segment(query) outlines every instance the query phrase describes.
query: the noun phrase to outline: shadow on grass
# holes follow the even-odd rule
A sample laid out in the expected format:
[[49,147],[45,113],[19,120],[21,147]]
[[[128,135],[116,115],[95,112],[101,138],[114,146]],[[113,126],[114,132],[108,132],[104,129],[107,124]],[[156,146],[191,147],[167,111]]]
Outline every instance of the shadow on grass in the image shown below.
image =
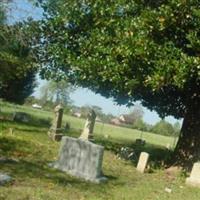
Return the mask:
[[23,140],[19,140],[13,139],[10,137],[1,137],[0,140],[0,145],[1,155],[6,155],[4,156],[12,155],[12,153],[16,152],[20,153],[19,152],[21,149],[22,147],[23,149],[27,148],[27,150],[30,144],[27,142]]
[[[75,185],[75,187],[83,188],[86,190],[91,187],[94,183],[87,182],[81,179],[76,178],[71,176],[64,172],[52,168],[48,166],[49,160],[44,159],[42,160],[38,157],[34,157],[32,154],[33,148],[29,142],[10,137],[0,137],[0,157],[5,157],[7,161],[2,161],[0,165],[0,171],[5,172],[11,175],[14,179],[17,185],[22,182],[26,183],[30,179],[38,180],[38,185],[41,181],[48,184],[54,184],[62,186]],[[111,180],[115,179],[115,177],[107,176]],[[8,162],[11,160],[17,158],[15,162]]]
[[[35,134],[33,135],[38,134],[45,133],[49,130],[45,127],[38,126],[31,126],[24,123],[13,122],[11,121],[7,121],[3,120],[5,121],[0,121],[1,125],[0,128],[0,132],[4,133],[4,135],[14,135],[17,131],[18,133],[22,132],[27,134],[31,133],[29,134]],[[11,134],[10,128],[12,128],[12,132]]]
[[17,121],[13,120],[13,116],[14,115],[5,113],[0,113],[0,123],[9,123],[17,125],[22,125],[38,127],[50,127],[51,125],[51,123],[52,119],[48,118],[42,118],[31,115],[27,113],[25,113],[28,117],[27,116],[27,120],[28,121],[24,122],[18,119],[16,120]]
[[19,127],[21,128],[17,127],[16,130],[19,131],[33,133],[38,133],[36,132],[41,133],[42,131],[42,133],[47,129],[43,128],[30,128],[22,127],[24,128]]
[[16,181],[24,179],[25,180],[32,178],[37,179],[38,177],[38,181],[45,180],[48,182],[52,182],[55,184],[66,185],[70,183],[71,184],[76,184],[80,183],[80,180],[77,179],[69,176],[66,174],[54,169],[48,167],[47,164],[48,163],[38,161],[37,163],[23,160],[18,160],[20,161],[14,164],[6,163],[5,163],[1,165],[0,169],[3,170],[5,169]]
[[[19,162],[15,163],[5,163],[0,166],[0,171],[4,171],[9,174],[13,178],[17,185],[18,184],[27,184],[31,186],[31,179],[34,179],[33,187],[35,186],[35,182],[39,181],[38,182],[38,184],[41,184],[41,182],[48,184],[54,184],[58,186],[65,187],[75,187],[78,189],[86,191],[96,191],[96,190],[104,192],[107,187],[110,187],[109,182],[118,179],[115,177],[110,175],[106,176],[108,178],[108,182],[97,184],[77,178],[66,173],[53,168],[49,167],[47,161],[36,161],[31,162],[24,160],[19,160]],[[123,186],[124,185],[123,181],[122,183],[118,181],[114,184],[119,186],[119,185]]]
[[[146,152],[150,154],[150,163],[151,167],[155,169],[163,167],[170,161],[173,151],[170,150],[162,146],[154,145],[146,143],[144,146],[136,144],[135,142],[131,142],[126,140],[118,140],[111,138],[104,138],[99,136],[95,136],[95,143],[100,145],[104,146],[105,150],[111,151],[116,154],[120,154],[119,153],[122,147],[128,147],[132,149],[134,153],[134,159],[131,160],[134,165],[136,166],[141,152]],[[65,135],[70,137],[74,137],[76,138],[80,136],[81,132],[81,130],[73,129],[69,129],[71,130],[67,133],[65,133]]]
[[139,145],[134,142],[130,143],[129,141],[125,141],[121,140],[122,141],[113,140],[112,138],[107,139],[98,137],[95,138],[95,143],[102,145],[106,150],[114,152],[115,154],[119,154],[122,148],[122,147],[126,147],[131,148],[134,154],[134,158],[130,160],[132,161],[132,163],[136,166],[141,152],[146,152],[150,154],[150,164],[153,169],[155,169],[163,167],[169,162],[172,156],[172,151],[162,146],[154,145],[151,144]]

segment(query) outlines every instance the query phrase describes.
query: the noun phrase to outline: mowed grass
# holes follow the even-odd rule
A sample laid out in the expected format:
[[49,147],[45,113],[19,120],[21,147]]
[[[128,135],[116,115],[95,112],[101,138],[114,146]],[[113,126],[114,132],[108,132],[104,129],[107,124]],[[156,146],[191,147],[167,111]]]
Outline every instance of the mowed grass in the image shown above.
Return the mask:
[[[51,141],[47,136],[48,126],[47,124],[40,123],[40,119],[47,119],[53,117],[53,113],[44,111],[35,110],[31,108],[23,106],[14,107],[12,104],[1,103],[1,110],[5,115],[14,111],[21,111],[29,113],[37,119],[34,124],[29,124],[17,123],[7,120],[1,120],[0,139],[0,156],[4,156],[8,158],[16,159],[16,162],[10,162],[0,163],[0,172],[9,173],[13,178],[13,182],[4,186],[0,186],[0,200],[6,199],[11,200],[79,200],[140,200],[195,200],[200,199],[200,190],[196,188],[186,187],[184,174],[180,173],[172,177],[167,175],[162,167],[156,168],[152,168],[152,173],[141,174],[136,171],[135,167],[135,163],[119,159],[113,150],[124,146],[131,145],[140,135],[139,131],[108,125],[96,124],[95,131],[95,142],[104,144],[106,150],[104,154],[103,169],[104,174],[108,177],[108,182],[104,184],[95,184],[81,180],[49,167],[48,163],[57,159],[59,148],[59,143]],[[157,153],[163,157],[166,155],[165,144],[169,142],[173,142],[173,138],[157,136],[158,138],[156,141],[156,136],[149,133],[142,134],[148,142],[145,148],[153,153]],[[85,121],[68,116],[64,116],[63,122],[69,121],[72,129],[66,135],[78,137]],[[9,128],[14,128],[14,134],[9,134]],[[166,187],[172,189],[171,193],[165,192]],[[109,135],[108,139],[105,135]]]
[[[177,138],[164,136],[146,132],[143,132],[136,130],[128,128],[116,126],[108,124],[105,124],[97,122],[95,126],[94,133],[96,136],[103,137],[110,137],[110,139],[118,141],[129,142],[127,143],[135,142],[136,139],[139,138],[145,139],[147,143],[149,143],[155,145],[165,146],[169,145],[173,148],[175,145]],[[1,103],[0,101],[1,110],[8,114],[12,115],[13,112],[25,112],[31,114],[31,115],[36,117],[42,119],[52,120],[54,116],[54,114],[55,113],[42,110],[33,109],[33,108],[25,106],[20,106],[7,103]],[[63,125],[67,122],[69,122],[72,129],[74,129],[80,132],[83,129],[85,121],[84,119],[76,118],[72,116],[66,115],[64,115],[63,120]]]

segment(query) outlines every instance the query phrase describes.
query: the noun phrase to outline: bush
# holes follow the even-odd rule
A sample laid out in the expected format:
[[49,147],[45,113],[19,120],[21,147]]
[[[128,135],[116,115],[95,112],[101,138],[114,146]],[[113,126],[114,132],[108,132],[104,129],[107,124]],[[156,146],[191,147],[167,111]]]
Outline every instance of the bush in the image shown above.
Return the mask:
[[136,129],[143,131],[148,131],[148,124],[147,124],[141,119],[137,119],[133,125],[133,128]]
[[165,121],[166,120],[161,120],[161,121],[157,123],[152,127],[151,132],[162,135],[169,136],[175,135],[175,131],[176,132],[173,127],[170,123]]

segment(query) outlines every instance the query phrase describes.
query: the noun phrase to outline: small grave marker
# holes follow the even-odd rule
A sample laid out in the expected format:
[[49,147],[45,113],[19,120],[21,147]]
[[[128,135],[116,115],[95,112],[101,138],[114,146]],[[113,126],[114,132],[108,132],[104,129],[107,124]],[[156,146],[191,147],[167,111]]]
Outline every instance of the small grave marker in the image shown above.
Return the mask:
[[200,187],[200,162],[195,162],[197,163],[194,163],[192,170],[192,171],[189,178],[186,179],[186,184],[192,186],[196,187]]
[[140,155],[139,160],[137,166],[137,171],[138,171],[142,173],[144,173],[147,166],[148,161],[149,157],[149,154],[145,152],[142,152]]

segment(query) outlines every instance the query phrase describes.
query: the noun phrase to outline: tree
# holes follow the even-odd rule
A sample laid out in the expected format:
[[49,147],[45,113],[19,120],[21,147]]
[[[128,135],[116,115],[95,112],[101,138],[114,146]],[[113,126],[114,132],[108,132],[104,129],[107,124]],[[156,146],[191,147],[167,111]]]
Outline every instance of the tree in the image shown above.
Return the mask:
[[178,136],[180,134],[181,126],[179,122],[175,122],[173,126],[174,132],[175,135]]
[[158,122],[152,127],[151,132],[152,130],[152,132],[157,134],[169,136],[173,136],[175,135],[175,131],[173,127],[170,123],[165,121],[166,120],[162,120]]
[[65,106],[69,105],[73,102],[72,101],[70,98],[70,94],[73,90],[73,87],[65,80],[61,80],[63,81],[57,81],[59,82],[54,81],[50,81],[46,83],[46,84],[41,87],[41,97],[40,97],[42,104],[43,105],[49,101],[52,102],[54,102],[54,104],[58,104],[61,103]]
[[133,127],[135,129],[137,129],[143,131],[148,131],[148,125],[144,122],[142,118],[139,118],[134,122]]
[[[22,23],[17,23],[12,25],[8,25],[6,19],[6,9],[3,5],[0,8],[0,69],[0,98],[13,102],[21,104],[25,102],[24,101],[29,95],[33,93],[33,89],[35,88],[36,84],[35,78],[36,70],[36,65],[32,50],[33,40],[32,40],[35,36],[32,35],[33,28],[35,25],[33,21],[26,22]],[[7,2],[5,0],[5,5]]]
[[136,105],[132,108],[134,109],[128,114],[129,117],[130,115],[130,117],[133,121],[132,122],[133,124],[137,121],[143,118],[144,113],[143,109],[141,105]]
[[43,41],[40,51],[43,64],[41,75],[48,77],[59,76],[67,76],[71,82],[75,82],[81,86],[89,88],[95,92],[100,93],[106,97],[111,97],[120,104],[132,105],[136,101],[141,101],[142,105],[152,110],[157,111],[162,118],[168,115],[172,115],[176,118],[184,118],[180,136],[174,155],[177,164],[190,164],[200,159],[200,140],[198,139],[200,135],[200,56],[200,21],[199,0],[186,1],[178,0],[169,1],[163,0],[156,1],[150,0],[132,0],[128,1],[122,0],[109,1],[97,0],[99,1],[81,0],[60,0],[56,1],[50,0],[43,4],[46,14],[46,18],[41,26]]

